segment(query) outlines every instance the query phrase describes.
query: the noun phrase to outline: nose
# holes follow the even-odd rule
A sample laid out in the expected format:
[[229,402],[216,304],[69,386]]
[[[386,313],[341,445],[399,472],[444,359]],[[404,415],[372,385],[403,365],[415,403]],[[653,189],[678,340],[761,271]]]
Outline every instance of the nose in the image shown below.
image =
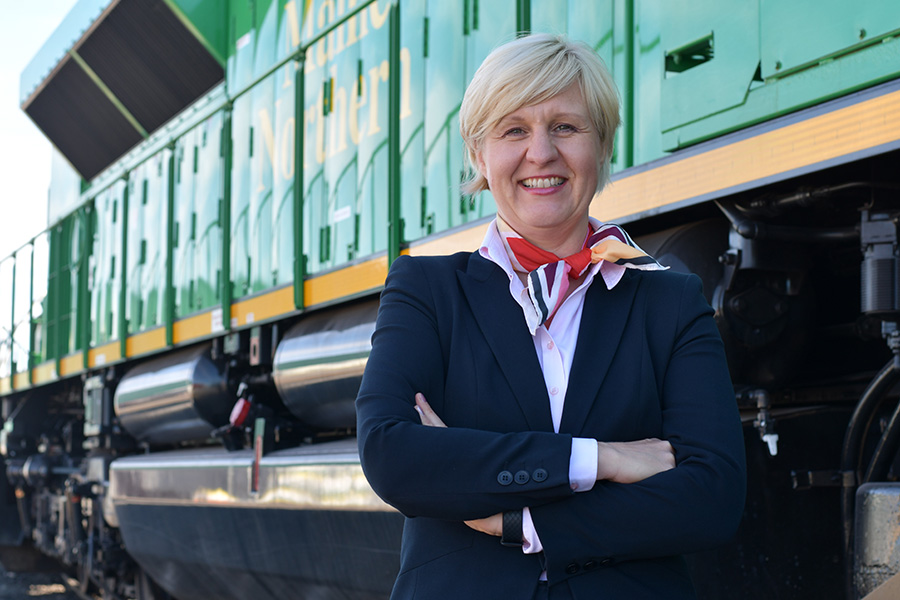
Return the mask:
[[530,139],[526,155],[527,159],[535,164],[541,165],[549,163],[557,158],[558,152],[553,139],[549,132],[544,130],[539,129],[533,133]]

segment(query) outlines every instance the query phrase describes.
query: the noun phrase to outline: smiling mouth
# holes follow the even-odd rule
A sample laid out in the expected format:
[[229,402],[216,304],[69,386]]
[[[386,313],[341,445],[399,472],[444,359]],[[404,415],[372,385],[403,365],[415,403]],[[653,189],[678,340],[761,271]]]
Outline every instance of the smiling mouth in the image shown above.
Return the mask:
[[557,187],[565,183],[566,179],[561,177],[549,177],[545,178],[528,178],[521,181],[522,185],[527,188],[548,188]]

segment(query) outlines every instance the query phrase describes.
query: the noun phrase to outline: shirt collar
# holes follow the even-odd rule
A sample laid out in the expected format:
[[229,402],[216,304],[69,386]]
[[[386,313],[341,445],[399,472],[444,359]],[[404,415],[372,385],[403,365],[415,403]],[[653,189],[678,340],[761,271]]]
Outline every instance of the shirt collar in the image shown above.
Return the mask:
[[[499,231],[496,218],[489,225],[478,253],[484,258],[498,265],[511,278],[516,276]],[[601,261],[590,268],[588,272],[588,279],[584,282],[588,285],[599,270],[607,289],[611,290],[617,285],[624,275],[626,267],[605,261]],[[602,222],[590,216],[589,220],[591,227],[595,230],[601,226]]]

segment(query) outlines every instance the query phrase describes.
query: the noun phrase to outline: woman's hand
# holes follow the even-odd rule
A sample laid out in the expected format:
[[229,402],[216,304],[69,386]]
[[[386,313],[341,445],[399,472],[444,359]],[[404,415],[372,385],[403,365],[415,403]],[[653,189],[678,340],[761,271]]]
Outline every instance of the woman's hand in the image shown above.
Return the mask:
[[606,480],[622,483],[634,483],[675,467],[675,457],[673,448],[669,442],[654,438],[629,442],[598,442],[598,463],[597,480]]
[[[489,535],[501,537],[502,533],[502,512],[489,517],[467,521],[463,523],[475,530]],[[421,422],[424,426],[439,427],[447,427],[430,406],[421,392],[415,395],[416,410],[419,414]]]
[[422,424],[426,426],[447,428],[446,424],[440,419],[430,406],[421,392],[415,394],[415,408],[419,415]]
[[466,521],[463,522],[469,527],[477,531],[494,536],[501,537],[503,524],[502,513],[499,513],[485,518]]

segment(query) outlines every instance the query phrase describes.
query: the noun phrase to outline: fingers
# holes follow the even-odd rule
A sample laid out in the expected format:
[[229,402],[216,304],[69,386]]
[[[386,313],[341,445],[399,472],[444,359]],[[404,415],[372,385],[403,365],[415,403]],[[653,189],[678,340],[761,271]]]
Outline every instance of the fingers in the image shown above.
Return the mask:
[[467,521],[463,521],[467,526],[477,531],[490,535],[498,537],[502,535],[502,512],[489,517]]
[[630,442],[598,442],[598,480],[604,479],[621,483],[633,483],[647,478],[658,473],[666,471],[675,467],[675,457],[674,450],[668,441],[653,438]]
[[415,408],[419,415],[422,424],[427,426],[438,427],[446,427],[446,425],[432,409],[421,392],[420,392],[415,395]]

